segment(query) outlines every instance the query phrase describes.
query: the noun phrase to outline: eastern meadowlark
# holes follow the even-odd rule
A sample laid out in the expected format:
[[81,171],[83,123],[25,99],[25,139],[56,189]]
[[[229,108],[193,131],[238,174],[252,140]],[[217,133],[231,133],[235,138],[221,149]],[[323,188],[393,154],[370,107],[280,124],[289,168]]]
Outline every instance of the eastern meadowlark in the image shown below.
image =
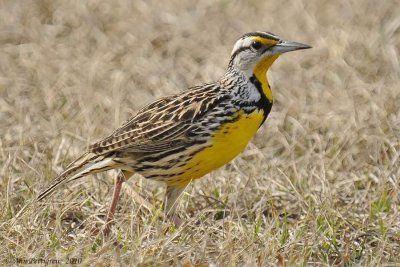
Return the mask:
[[243,150],[270,113],[274,101],[266,72],[276,59],[283,53],[312,47],[307,45],[282,39],[273,34],[265,32],[251,32],[245,34],[235,43],[226,73],[219,81],[190,88],[177,94],[164,97],[146,106],[117,129],[111,135],[89,147],[87,151],[67,167],[36,199],[41,200],[50,194],[59,186],[87,175],[113,169],[120,169],[116,180],[112,202],[107,215],[106,234],[109,230],[109,224],[113,217],[118,200],[122,183],[136,172],[146,178],[166,183],[165,211],[169,214],[174,214],[177,199],[190,181],[199,178],[229,162]]

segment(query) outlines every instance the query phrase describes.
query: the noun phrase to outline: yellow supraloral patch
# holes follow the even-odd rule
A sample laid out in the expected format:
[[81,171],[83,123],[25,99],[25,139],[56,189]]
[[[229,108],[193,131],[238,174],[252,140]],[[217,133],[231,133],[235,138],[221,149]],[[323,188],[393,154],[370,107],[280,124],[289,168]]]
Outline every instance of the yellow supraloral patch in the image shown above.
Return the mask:
[[270,39],[259,36],[257,36],[253,39],[256,41],[261,43],[265,45],[274,45],[278,43],[280,41],[276,40]]

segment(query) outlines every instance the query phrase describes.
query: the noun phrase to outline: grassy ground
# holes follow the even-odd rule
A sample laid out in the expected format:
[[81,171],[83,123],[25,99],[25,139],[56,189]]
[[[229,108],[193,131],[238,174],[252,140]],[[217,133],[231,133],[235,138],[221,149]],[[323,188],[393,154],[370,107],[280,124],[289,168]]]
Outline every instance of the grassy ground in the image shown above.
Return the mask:
[[[113,264],[204,266],[209,265],[330,265],[395,266],[400,264],[400,106],[400,6],[396,0],[334,1],[321,0],[301,1],[160,1],[9,1],[0,2],[0,253],[1,264],[16,264],[22,260],[50,260],[66,263],[68,259],[76,259],[77,263],[106,265]],[[186,223],[177,229],[159,217],[164,187],[136,176],[124,185],[115,228],[108,240],[90,233],[92,229],[102,224],[111,196],[114,172],[87,177],[59,190],[43,204],[34,206],[16,220],[15,215],[59,172],[90,144],[106,135],[143,105],[163,95],[177,92],[187,87],[218,79],[224,72],[234,42],[242,33],[255,30],[270,31],[286,38],[312,45],[313,49],[284,55],[274,65],[269,74],[276,101],[271,115],[247,149],[236,159],[225,167],[190,185],[184,196],[179,213]]]

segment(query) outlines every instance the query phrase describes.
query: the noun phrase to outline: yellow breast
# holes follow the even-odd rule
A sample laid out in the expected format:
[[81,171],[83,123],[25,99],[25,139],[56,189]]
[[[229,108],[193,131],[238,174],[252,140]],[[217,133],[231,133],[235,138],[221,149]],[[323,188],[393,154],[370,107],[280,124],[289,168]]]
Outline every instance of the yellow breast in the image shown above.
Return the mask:
[[191,180],[199,178],[212,171],[226,164],[238,155],[246,146],[251,139],[255,134],[261,123],[263,121],[264,115],[262,110],[258,110],[250,114],[240,113],[238,120],[225,125],[216,133],[212,139],[211,146],[204,149],[197,154],[190,160],[186,166],[182,167],[183,174],[170,180],[168,183],[178,185],[185,186]]

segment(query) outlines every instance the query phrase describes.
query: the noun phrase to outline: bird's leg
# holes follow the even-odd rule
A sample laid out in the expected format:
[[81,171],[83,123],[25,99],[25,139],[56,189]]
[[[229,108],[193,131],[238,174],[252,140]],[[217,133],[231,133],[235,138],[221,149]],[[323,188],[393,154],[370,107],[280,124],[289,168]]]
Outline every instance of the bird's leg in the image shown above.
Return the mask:
[[165,207],[165,213],[169,219],[171,219],[177,226],[181,225],[182,221],[177,217],[175,213],[177,207],[179,203],[179,198],[186,187],[186,185],[182,187],[174,185],[175,186],[169,185],[167,185],[164,203]]
[[114,216],[115,211],[120,195],[121,188],[123,183],[126,179],[127,175],[122,171],[120,171],[117,176],[115,180],[115,184],[114,189],[112,201],[108,211],[105,225],[103,230],[103,234],[106,236],[108,235],[111,229],[112,223]]

